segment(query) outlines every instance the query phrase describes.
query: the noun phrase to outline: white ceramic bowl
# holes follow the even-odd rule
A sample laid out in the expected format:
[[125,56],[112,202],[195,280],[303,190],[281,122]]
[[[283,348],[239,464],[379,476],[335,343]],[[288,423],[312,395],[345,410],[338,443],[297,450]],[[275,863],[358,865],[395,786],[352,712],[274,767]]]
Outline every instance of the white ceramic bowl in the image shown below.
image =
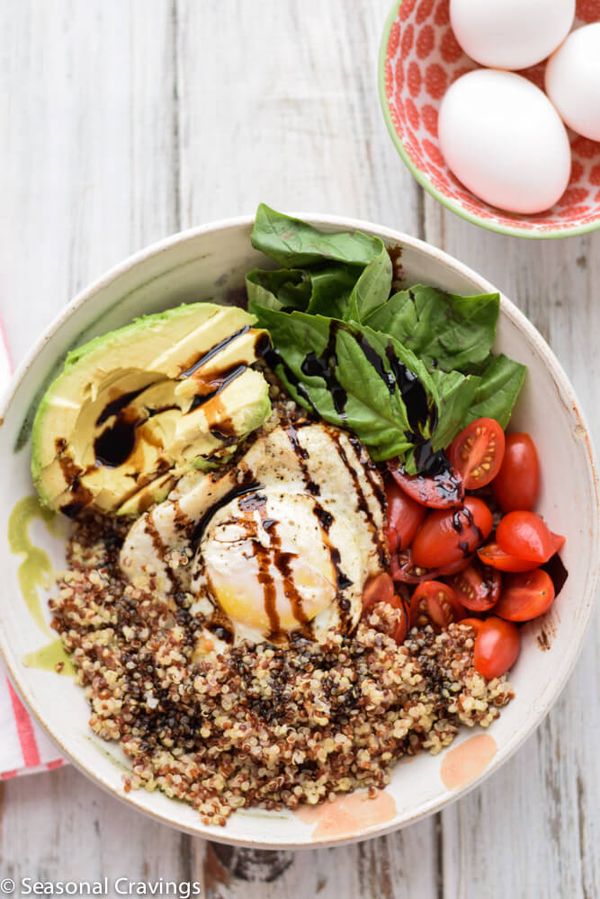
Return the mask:
[[[561,367],[541,336],[509,300],[504,298],[496,348],[529,365],[529,376],[512,425],[532,433],[541,451],[544,478],[540,510],[567,539],[563,557],[569,572],[568,581],[548,616],[525,627],[523,652],[511,676],[517,696],[487,732],[462,731],[453,747],[436,757],[422,754],[408,764],[399,764],[385,793],[373,802],[360,795],[302,814],[245,810],[234,815],[225,828],[204,825],[190,807],[157,793],[123,792],[124,759],[114,745],[100,741],[87,727],[88,708],[82,692],[70,678],[24,664],[24,659],[51,640],[32,616],[20,590],[18,572],[23,559],[2,544],[1,644],[5,659],[26,702],[64,754],[99,785],[155,819],[191,833],[228,843],[267,848],[296,848],[347,842],[386,833],[442,808],[498,768],[537,727],[563,688],[579,652],[592,608],[599,569],[599,511],[598,484],[590,439],[577,399]],[[43,383],[71,345],[130,321],[133,317],[187,301],[213,298],[228,302],[240,301],[245,271],[264,260],[250,247],[251,218],[247,217],[198,228],[172,237],[130,258],[78,296],[34,348],[16,376],[4,409],[0,440],[4,485],[1,515],[4,534],[14,505],[33,492],[29,472],[30,444],[14,449]],[[458,293],[481,293],[495,289],[481,277],[441,251],[400,233],[363,222],[317,215],[304,217],[330,230],[357,228],[379,235],[391,245],[401,245],[403,274],[408,283],[425,282]],[[31,526],[32,540],[48,552],[56,569],[64,562],[64,538],[51,533],[41,520]],[[45,596],[39,595],[46,621]]]

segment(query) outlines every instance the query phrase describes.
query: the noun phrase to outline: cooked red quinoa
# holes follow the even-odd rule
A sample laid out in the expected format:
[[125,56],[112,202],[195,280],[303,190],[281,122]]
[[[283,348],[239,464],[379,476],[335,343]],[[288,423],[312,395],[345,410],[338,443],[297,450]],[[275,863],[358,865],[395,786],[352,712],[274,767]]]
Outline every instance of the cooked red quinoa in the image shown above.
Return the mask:
[[235,809],[251,806],[296,808],[300,803],[314,804],[360,787],[381,788],[389,781],[392,765],[400,758],[425,749],[434,754],[452,742],[461,724],[488,726],[514,694],[505,677],[488,682],[473,669],[473,631],[457,624],[437,636],[430,628],[413,631],[401,647],[384,633],[398,612],[380,604],[352,637],[337,636],[323,647],[299,638],[287,647],[243,643],[199,660],[194,659],[196,636],[202,622],[188,612],[193,598],[182,593],[164,602],[125,583],[116,562],[124,533],[123,527],[92,518],[77,525],[69,544],[69,570],[60,578],[58,597],[51,601],[53,624],[73,658],[79,683],[84,686],[92,709],[90,726],[102,739],[119,742],[133,767],[124,789],[142,786],[191,803],[205,822],[223,824]]

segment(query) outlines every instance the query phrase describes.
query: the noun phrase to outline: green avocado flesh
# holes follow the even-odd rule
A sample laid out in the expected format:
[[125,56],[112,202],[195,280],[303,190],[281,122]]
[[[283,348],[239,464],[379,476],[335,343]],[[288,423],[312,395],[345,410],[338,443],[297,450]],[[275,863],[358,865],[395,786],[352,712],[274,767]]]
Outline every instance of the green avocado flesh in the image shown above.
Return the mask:
[[191,468],[211,468],[228,458],[240,441],[264,422],[271,412],[268,385],[263,375],[251,367],[269,343],[266,331],[252,327],[256,319],[242,309],[206,303],[193,303],[141,318],[124,327],[94,339],[68,354],[62,372],[48,389],[37,410],[32,433],[32,476],[43,504],[72,516],[86,506],[112,514],[138,514],[154,502],[162,500],[182,473]]

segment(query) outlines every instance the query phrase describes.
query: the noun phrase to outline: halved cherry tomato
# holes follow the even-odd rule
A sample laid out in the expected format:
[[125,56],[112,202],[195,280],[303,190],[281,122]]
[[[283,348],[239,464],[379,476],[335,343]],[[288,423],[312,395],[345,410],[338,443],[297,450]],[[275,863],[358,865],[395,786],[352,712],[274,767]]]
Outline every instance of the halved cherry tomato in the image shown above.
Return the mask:
[[430,569],[420,568],[413,564],[411,549],[400,551],[397,555],[392,555],[390,567],[392,576],[395,581],[407,584],[418,584],[428,580],[434,580],[443,576],[451,576],[458,573],[468,567],[472,560],[471,556],[463,558],[452,564],[441,568]]
[[486,568],[478,563],[473,563],[465,570],[452,578],[451,583],[461,604],[470,611],[481,612],[487,611],[494,607],[500,597],[502,582],[500,573],[491,568]]
[[414,538],[411,549],[413,562],[416,566],[426,568],[442,568],[452,565],[475,551],[490,534],[493,524],[492,514],[486,504],[478,497],[467,497],[460,509],[445,511],[435,511],[430,513]]
[[450,586],[438,581],[430,580],[419,585],[412,596],[410,606],[410,616],[411,626],[423,627],[429,624],[437,631],[447,628],[453,621],[458,621],[464,617],[464,611],[458,600],[454,591]]
[[403,643],[406,638],[410,625],[409,611],[406,603],[399,596],[395,595],[392,603],[393,607],[399,609],[402,613],[396,627],[391,635],[392,637],[399,645]]
[[490,418],[479,418],[472,422],[458,434],[452,443],[448,455],[453,468],[461,475],[466,490],[475,490],[488,484],[492,481],[500,469],[504,455],[505,445],[505,437],[503,429],[498,422]]
[[[396,624],[393,629],[389,634],[398,644],[404,643],[409,627],[409,614],[407,605],[403,599],[396,594],[388,595],[387,586],[385,592],[385,596],[379,595],[375,596],[375,590],[365,603],[365,599],[366,589],[363,595],[363,616],[368,615],[378,603],[384,603],[391,606],[396,609],[401,613]],[[372,579],[371,583],[378,580],[381,577],[390,577],[387,575],[380,575]]]
[[496,543],[491,543],[477,550],[477,554],[482,563],[499,571],[506,572],[523,572],[532,570],[537,567],[537,563],[524,561],[503,551]]
[[540,483],[540,468],[538,455],[534,442],[528,433],[515,433],[506,435],[505,452],[503,462],[493,484],[494,493],[501,508],[505,513],[521,510],[532,510],[535,506],[539,495]]
[[407,474],[402,467],[391,463],[388,467],[391,474],[396,482],[404,491],[410,497],[418,503],[429,508],[440,509],[452,508],[460,505],[464,497],[464,486],[460,477],[451,467],[449,463],[441,466],[439,472],[432,476]]
[[480,631],[484,624],[484,620],[477,618],[465,618],[460,621],[460,625],[467,625],[472,628],[476,636]]
[[495,614],[504,619],[515,622],[529,621],[546,613],[552,604],[555,596],[554,585],[549,575],[541,568],[530,572],[512,575],[507,578],[504,591],[500,600],[494,610]]
[[409,547],[416,533],[426,514],[426,510],[423,506],[407,495],[395,481],[390,481],[386,488],[387,510],[387,518],[386,537],[389,549],[392,553]]
[[492,617],[485,620],[475,639],[474,652],[474,664],[477,671],[487,679],[499,677],[507,672],[515,663],[519,655],[521,646],[520,633],[516,626],[505,620],[496,617]]
[[473,561],[473,555],[469,555],[461,558],[455,562],[437,569],[436,577],[450,577],[466,570]]
[[412,560],[412,556],[409,550],[405,550],[396,555],[391,555],[390,570],[394,581],[409,584],[413,584],[420,583],[430,577],[429,572],[422,569],[415,569]]
[[391,576],[385,572],[369,579],[364,587],[362,596],[363,610],[367,611],[379,602],[391,602],[394,595],[394,584]]
[[496,540],[501,549],[509,554],[525,561],[543,564],[564,544],[564,538],[553,534],[540,516],[533,512],[523,511],[514,511],[506,515],[500,522],[496,531]]

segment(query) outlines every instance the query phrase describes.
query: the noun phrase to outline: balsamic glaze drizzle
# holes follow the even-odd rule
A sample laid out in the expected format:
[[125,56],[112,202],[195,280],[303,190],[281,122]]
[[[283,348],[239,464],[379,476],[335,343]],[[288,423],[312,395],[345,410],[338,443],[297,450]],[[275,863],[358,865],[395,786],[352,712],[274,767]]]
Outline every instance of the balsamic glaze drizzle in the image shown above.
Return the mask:
[[152,384],[147,384],[136,390],[125,393],[113,400],[107,403],[98,416],[95,423],[97,427],[102,424],[112,416],[117,415],[127,406],[132,402]]
[[[153,384],[149,383],[139,389],[125,393],[107,403],[96,419],[96,426],[100,426],[110,419],[115,419],[94,441],[96,464],[108,467],[117,467],[125,464],[135,450],[138,429],[149,419],[162,412],[180,408],[176,404],[157,409],[143,408],[137,412],[130,408],[132,402]],[[204,384],[199,380],[198,391],[193,398],[187,414],[212,400],[247,369],[247,363],[236,363],[224,369],[212,373]],[[180,373],[179,379],[190,378],[240,336],[250,331],[250,326],[246,325],[227,336],[201,355]],[[216,411],[221,417],[210,428],[212,434],[227,444],[234,442],[236,438],[232,422],[223,414],[224,408],[219,407]],[[256,336],[255,349],[256,355],[263,355],[268,349],[270,342],[267,333],[261,332]]]
[[[300,365],[301,374],[307,378],[319,377],[324,382],[331,396],[334,409],[343,421],[347,418],[348,393],[339,381],[336,372],[338,363],[337,352],[337,336],[340,331],[348,333],[356,342],[372,367],[384,383],[391,396],[398,389],[406,407],[409,429],[407,436],[418,448],[427,442],[424,435],[433,431],[437,420],[437,411],[418,375],[409,368],[397,355],[391,342],[387,346],[385,352],[387,363],[363,334],[344,322],[334,320],[330,322],[328,343],[321,353],[308,352]],[[289,383],[310,408],[317,412],[306,385],[292,369],[278,351],[271,349],[265,355],[265,360],[274,370],[278,367],[282,368]],[[422,451],[423,457],[431,454],[431,447]]]
[[307,354],[301,365],[301,372],[308,377],[320,377],[325,383],[331,395],[335,411],[343,419],[347,418],[345,409],[348,397],[346,392],[339,382],[335,372],[337,365],[336,343],[339,330],[343,329],[343,323],[333,319],[330,325],[328,343],[321,356],[311,351]]
[[393,349],[393,345],[389,344],[386,349],[386,353],[394,378],[406,407],[408,421],[414,435],[422,435],[428,425],[433,429],[432,420],[432,414],[435,415],[435,408],[431,405],[424,387],[418,376],[399,359]]
[[127,416],[119,413],[114,424],[103,431],[94,442],[94,451],[97,464],[109,467],[117,467],[125,463],[133,452],[136,440],[136,429],[140,423],[138,419],[128,420]]
[[302,597],[295,585],[290,563],[298,554],[283,551],[281,547],[281,538],[276,526],[278,522],[265,517],[264,509],[266,498],[254,495],[240,502],[240,507],[259,511],[262,527],[269,533],[269,543],[266,547],[260,540],[254,539],[252,544],[259,571],[258,579],[263,587],[265,612],[269,621],[269,638],[275,642],[283,637],[276,605],[276,586],[271,569],[271,565],[278,571],[282,579],[284,594],[288,600],[293,616],[307,636],[311,635],[309,620],[304,612]]
[[468,530],[476,539],[470,541],[467,539],[459,540],[458,545],[464,557],[469,558],[473,551],[473,544],[477,546],[483,544],[483,534],[481,530],[475,523],[471,510],[465,506],[454,511],[451,518],[452,526],[457,535],[462,536]]
[[[320,489],[311,478],[307,464],[308,453],[300,442],[298,435],[298,426],[289,422],[285,430],[291,445],[298,459],[300,467],[307,490],[315,498],[313,504],[313,513],[319,522],[335,573],[338,594],[354,584],[341,568],[341,556],[338,548],[333,546],[329,538],[329,532],[334,522],[334,516],[321,505],[317,498],[320,494]],[[340,612],[340,617],[343,629],[347,627],[349,606],[347,608],[342,598],[338,596],[338,605]]]
[[548,562],[541,566],[548,574],[552,580],[556,597],[560,593],[569,575],[567,570],[558,553],[555,553]]
[[212,399],[246,371],[248,367],[245,363],[240,364],[236,364],[224,370],[210,379],[210,383],[213,388],[208,393],[202,394],[197,394],[193,397],[189,412],[191,412],[200,407]]
[[93,496],[90,490],[80,481],[85,472],[71,457],[67,450],[67,442],[61,438],[56,438],[55,447],[58,460],[68,490],[70,501],[61,506],[61,510],[67,517],[74,518],[92,501]]
[[191,546],[195,550],[199,543],[207,526],[217,511],[227,505],[235,499],[242,496],[255,493],[260,487],[259,483],[255,481],[252,472],[246,472],[241,483],[235,486],[222,497],[209,507],[204,514],[198,521],[194,527],[190,538]]
[[[375,541],[379,558],[384,565],[387,561],[387,552],[386,543],[376,525],[366,496],[361,484],[357,471],[349,459],[341,442],[340,432],[330,432],[336,444],[339,457],[351,477],[357,500],[356,510],[363,515],[369,530]],[[361,462],[360,457],[357,458],[365,476],[369,465],[368,461]],[[353,447],[356,453],[356,447],[349,441]]]
[[247,333],[250,329],[250,325],[246,325],[231,334],[230,334],[206,351],[184,369],[180,373],[179,378],[184,379],[190,377],[202,366],[213,359],[216,355],[243,334]]

